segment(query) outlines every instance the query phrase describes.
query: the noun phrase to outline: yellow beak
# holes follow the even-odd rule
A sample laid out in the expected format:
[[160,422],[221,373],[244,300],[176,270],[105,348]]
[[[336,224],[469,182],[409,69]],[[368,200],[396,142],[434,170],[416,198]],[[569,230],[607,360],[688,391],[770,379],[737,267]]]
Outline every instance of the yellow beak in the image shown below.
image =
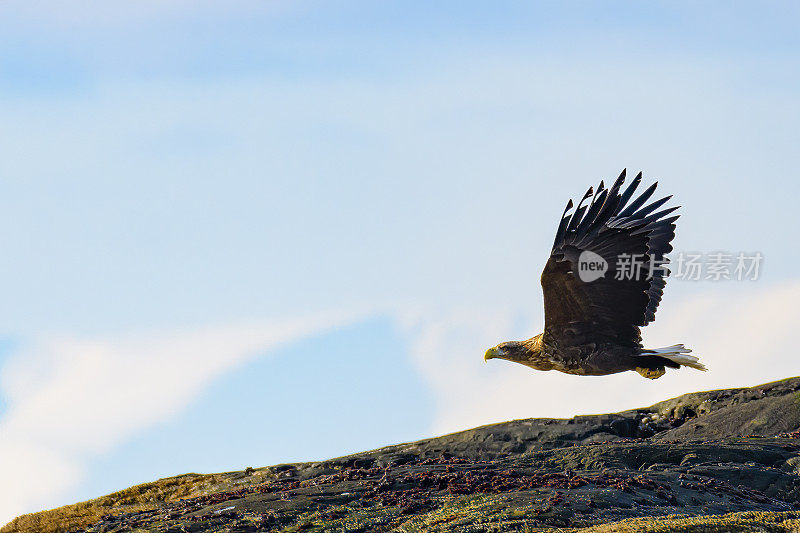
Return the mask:
[[497,353],[496,348],[491,348],[486,351],[484,356],[484,360],[487,361],[490,359],[495,358],[497,357]]

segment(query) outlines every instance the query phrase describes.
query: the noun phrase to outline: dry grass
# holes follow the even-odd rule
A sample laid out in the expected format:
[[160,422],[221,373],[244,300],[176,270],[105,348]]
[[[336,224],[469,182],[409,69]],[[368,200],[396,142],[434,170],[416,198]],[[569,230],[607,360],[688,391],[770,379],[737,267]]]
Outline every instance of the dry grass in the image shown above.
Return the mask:
[[0,533],[59,533],[84,528],[100,520],[103,516],[156,509],[162,503],[197,496],[219,484],[221,480],[215,475],[186,474],[135,486],[95,499],[50,510],[20,516],[0,529]]

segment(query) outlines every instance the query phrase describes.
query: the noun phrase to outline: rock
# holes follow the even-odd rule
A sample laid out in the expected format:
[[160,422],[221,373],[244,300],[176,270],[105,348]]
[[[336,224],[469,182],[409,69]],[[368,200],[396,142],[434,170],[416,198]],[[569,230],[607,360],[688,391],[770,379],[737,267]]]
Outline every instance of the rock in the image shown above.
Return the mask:
[[750,531],[754,530],[795,531],[800,525],[800,377],[754,387],[692,393],[647,407],[614,414],[579,416],[569,419],[533,419],[512,421],[324,461],[280,465],[222,474],[179,476],[127,489],[103,498],[18,518],[0,532],[114,531],[389,531],[476,531],[547,530],[551,528],[587,528],[591,531]]

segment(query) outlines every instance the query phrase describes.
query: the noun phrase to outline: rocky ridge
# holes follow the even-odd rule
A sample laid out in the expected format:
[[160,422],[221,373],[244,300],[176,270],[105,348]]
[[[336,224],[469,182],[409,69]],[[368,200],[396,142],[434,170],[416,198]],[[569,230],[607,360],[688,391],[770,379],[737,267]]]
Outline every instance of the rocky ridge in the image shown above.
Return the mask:
[[95,500],[18,518],[1,529],[0,533],[74,531],[102,532],[143,531],[367,531],[753,531],[800,531],[800,378],[792,378],[755,387],[692,393],[647,407],[613,414],[578,416],[571,419],[522,419],[319,462],[289,464],[211,475],[188,474],[133,487]]

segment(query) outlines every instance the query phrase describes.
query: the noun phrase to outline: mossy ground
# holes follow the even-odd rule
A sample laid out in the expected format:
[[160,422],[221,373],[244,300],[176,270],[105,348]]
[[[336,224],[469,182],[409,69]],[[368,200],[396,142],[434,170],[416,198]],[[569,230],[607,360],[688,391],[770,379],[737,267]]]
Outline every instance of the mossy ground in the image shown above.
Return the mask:
[[795,533],[800,532],[800,512],[762,512],[749,511],[719,515],[690,517],[680,515],[656,518],[650,517],[636,518],[608,524],[602,524],[578,530],[587,533],[740,533],[751,532],[774,533]]

